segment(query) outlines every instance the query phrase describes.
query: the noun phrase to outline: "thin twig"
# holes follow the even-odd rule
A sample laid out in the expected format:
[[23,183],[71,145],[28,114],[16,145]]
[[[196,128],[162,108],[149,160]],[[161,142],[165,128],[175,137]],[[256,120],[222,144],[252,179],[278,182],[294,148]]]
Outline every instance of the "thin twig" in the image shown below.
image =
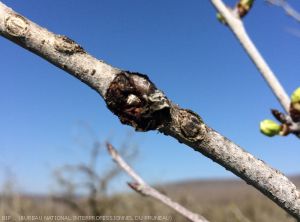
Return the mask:
[[222,0],[211,0],[212,3],[219,12],[224,18],[229,27],[235,35],[253,62],[257,67],[263,77],[268,84],[271,89],[286,112],[289,113],[290,100],[289,97],[275,75],[266,62],[249,37],[240,18],[233,11],[226,7]]
[[181,205],[179,203],[175,202],[149,185],[130,167],[118,153],[116,149],[110,144],[108,142],[107,147],[108,151],[111,156],[118,166],[124,170],[134,181],[134,183],[128,183],[129,186],[135,191],[143,195],[152,197],[153,198],[163,203],[176,211],[180,214],[185,217],[191,221],[196,222],[209,222],[205,218],[197,214],[192,212]]
[[240,207],[238,207],[235,205],[231,205],[231,211],[234,215],[238,221],[243,222],[251,222],[250,219],[247,218],[239,208]]
[[277,6],[282,8],[286,13],[286,14],[294,19],[298,22],[300,22],[300,13],[291,6],[284,0],[266,0],[269,4]]

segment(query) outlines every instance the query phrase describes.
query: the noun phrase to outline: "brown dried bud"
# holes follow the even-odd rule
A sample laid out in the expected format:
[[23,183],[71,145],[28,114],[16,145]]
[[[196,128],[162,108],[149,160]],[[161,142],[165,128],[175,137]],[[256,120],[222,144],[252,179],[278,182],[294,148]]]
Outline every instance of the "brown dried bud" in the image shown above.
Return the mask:
[[300,103],[291,103],[289,113],[290,111],[290,115],[293,121],[296,122],[300,122]]

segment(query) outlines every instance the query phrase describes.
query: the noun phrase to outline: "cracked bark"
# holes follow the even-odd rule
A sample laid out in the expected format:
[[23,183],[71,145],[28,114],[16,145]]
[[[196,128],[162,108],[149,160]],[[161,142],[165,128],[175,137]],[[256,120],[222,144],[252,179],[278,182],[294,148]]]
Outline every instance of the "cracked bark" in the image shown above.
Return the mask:
[[54,34],[18,14],[0,2],[0,35],[14,42],[24,48],[40,56],[56,66],[64,70],[88,85],[99,93],[105,100],[109,109],[120,118],[121,122],[132,126],[139,131],[157,130],[162,133],[173,137],[213,160],[238,176],[267,196],[290,214],[300,221],[300,197],[295,185],[281,173],[264,163],[206,125],[199,115],[190,110],[184,109],[173,103],[152,83],[146,75],[121,70],[91,56],[83,48],[68,37]]

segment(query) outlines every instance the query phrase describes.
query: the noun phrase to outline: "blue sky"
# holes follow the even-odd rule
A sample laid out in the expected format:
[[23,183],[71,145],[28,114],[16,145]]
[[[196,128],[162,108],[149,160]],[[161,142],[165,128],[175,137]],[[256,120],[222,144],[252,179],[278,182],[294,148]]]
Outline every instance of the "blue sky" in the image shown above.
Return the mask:
[[[245,149],[274,167],[289,175],[300,173],[299,157],[300,151],[299,140],[292,136],[268,138],[260,134],[258,126],[261,119],[270,118],[270,108],[282,109],[252,63],[230,31],[216,20],[215,10],[209,1],[199,0],[182,1],[172,0],[142,0],[60,1],[40,0],[21,1],[5,0],[5,4],[42,26],[56,33],[66,35],[78,42],[92,55],[122,69],[146,73],[171,100],[200,114],[207,124],[234,141]],[[8,167],[15,173],[18,183],[18,187],[24,191],[44,193],[53,188],[53,178],[51,173],[55,168],[65,164],[84,161],[86,156],[75,141],[78,136],[87,140],[87,134],[80,123],[88,124],[96,133],[100,141],[111,137],[113,143],[117,146],[128,137],[128,133],[132,134],[131,141],[139,145],[139,156],[133,167],[150,183],[163,183],[191,179],[234,177],[230,172],[186,146],[156,132],[141,133],[135,132],[128,126],[121,125],[119,121],[106,107],[99,95],[84,84],[40,58],[13,44],[4,38],[0,38],[1,79],[0,84],[0,175]],[[300,39],[287,30],[300,30],[300,25],[287,16],[278,8],[270,7],[263,1],[257,1],[251,12],[244,21],[249,34],[289,94],[300,85],[299,80]],[[123,177],[114,189],[124,189],[127,178]]]

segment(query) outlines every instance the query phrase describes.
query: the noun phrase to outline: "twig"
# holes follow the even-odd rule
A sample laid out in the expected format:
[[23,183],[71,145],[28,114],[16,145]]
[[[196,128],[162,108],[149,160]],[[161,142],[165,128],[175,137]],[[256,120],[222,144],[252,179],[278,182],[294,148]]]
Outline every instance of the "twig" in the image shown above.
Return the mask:
[[[164,93],[153,84],[146,75],[124,71],[113,67],[93,57],[74,41],[65,36],[56,35],[41,27],[4,5],[0,2],[0,35],[14,42],[24,48],[38,55],[82,81],[98,92],[105,100],[109,109],[120,118],[121,122],[132,126],[139,131],[157,130],[163,134],[171,136],[211,159],[232,172],[253,186],[300,221],[300,195],[296,187],[286,176],[255,157],[205,124],[201,117],[193,111],[181,108],[169,100]],[[213,0],[221,8],[221,13],[225,12],[226,20],[229,16],[228,23],[241,23],[236,19],[230,20],[231,14],[220,1]],[[283,101],[288,102],[284,94],[279,94]],[[268,70],[264,66],[261,68]]]
[[298,137],[300,138],[300,122],[294,122],[290,115],[285,114],[275,109],[271,109],[271,112],[276,119],[285,126],[286,125],[287,134],[292,133],[293,133]]
[[118,153],[116,149],[110,144],[108,142],[107,147],[108,151],[111,156],[118,166],[124,170],[134,181],[133,183],[128,183],[129,186],[135,191],[143,195],[152,197],[153,198],[163,203],[176,211],[180,214],[185,217],[191,221],[196,222],[209,222],[205,218],[197,214],[192,212],[181,205],[179,203],[175,202],[149,185],[130,167]]
[[253,62],[257,67],[263,77],[268,84],[271,89],[286,112],[289,113],[290,100],[287,94],[275,75],[257,49],[248,35],[240,18],[233,11],[226,7],[222,0],[211,0],[211,1],[215,7],[221,14],[224,18],[229,27],[235,35],[249,56]]
[[300,22],[300,13],[297,11],[284,0],[266,0],[269,4],[277,6],[282,8],[286,13],[286,14],[294,19],[298,22]]
[[244,222],[251,222],[243,213],[236,205],[231,205],[231,210],[233,214],[236,218],[237,219],[239,220],[237,221]]

